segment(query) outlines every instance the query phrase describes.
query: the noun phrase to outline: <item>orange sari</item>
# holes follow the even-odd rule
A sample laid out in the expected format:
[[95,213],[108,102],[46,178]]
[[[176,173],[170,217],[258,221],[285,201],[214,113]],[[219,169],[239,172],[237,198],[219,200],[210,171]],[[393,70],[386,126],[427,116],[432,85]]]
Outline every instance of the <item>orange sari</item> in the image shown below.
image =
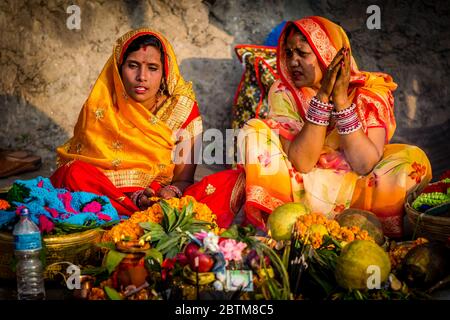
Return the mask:
[[[295,88],[287,70],[285,52],[285,30],[292,23],[303,33],[324,69],[329,65],[342,46],[350,47],[347,36],[341,27],[324,18],[314,16],[287,23],[280,37],[277,52],[277,61],[280,78],[273,84],[269,93],[269,116],[267,120],[251,119],[244,128],[248,143],[241,144],[240,148],[246,174],[246,199],[245,210],[248,221],[262,228],[265,228],[265,218],[278,206],[287,202],[303,202],[314,211],[323,213],[332,218],[346,208],[351,207],[372,211],[381,219],[386,236],[398,237],[402,236],[403,214],[403,205],[407,193],[424,187],[431,179],[431,167],[428,159],[424,152],[415,146],[386,144],[382,160],[377,164],[371,173],[365,176],[359,176],[350,168],[340,147],[339,136],[333,122],[328,129],[323,149],[318,162],[313,170],[306,174],[298,173],[290,162],[280,142],[279,135],[291,141],[302,128],[312,95],[311,90]],[[356,105],[356,111],[365,133],[371,128],[382,127],[386,132],[386,143],[392,138],[396,127],[393,106],[394,101],[392,93],[397,87],[388,74],[360,71],[352,56],[349,97]]]
[[[185,82],[180,74],[175,55],[171,45],[163,35],[150,29],[138,29],[127,33],[117,40],[113,53],[104,67],[80,113],[72,138],[63,145],[57,148],[58,164],[59,168],[51,178],[55,186],[99,193],[109,196],[116,208],[123,214],[130,214],[137,210],[133,203],[123,193],[147,187],[154,181],[164,185],[170,184],[173,177],[174,164],[172,160],[172,152],[177,142],[178,130],[183,129],[183,138],[193,138],[202,133],[202,122],[191,83]],[[146,109],[143,105],[128,97],[120,77],[119,68],[124,53],[131,42],[141,35],[153,35],[159,39],[163,46],[165,60],[164,67],[167,89],[164,103],[155,114]],[[74,165],[78,167],[69,170]]]

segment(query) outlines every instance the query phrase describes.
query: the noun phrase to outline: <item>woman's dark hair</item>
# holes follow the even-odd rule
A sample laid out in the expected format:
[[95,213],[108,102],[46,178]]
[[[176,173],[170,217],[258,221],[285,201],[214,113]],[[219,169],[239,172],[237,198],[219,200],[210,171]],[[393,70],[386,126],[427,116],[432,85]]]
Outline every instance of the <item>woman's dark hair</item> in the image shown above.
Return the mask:
[[304,35],[301,31],[296,25],[292,23],[293,24],[288,25],[285,32],[284,44],[288,43],[287,42],[287,39],[293,34],[297,33],[301,35],[301,37],[305,40],[303,41],[307,41],[306,37]]
[[139,50],[140,48],[148,46],[152,46],[159,49],[161,57],[161,65],[163,69],[163,74],[162,78],[165,83],[165,72],[164,67],[165,56],[162,44],[160,40],[156,37],[152,35],[145,35],[137,38],[132,41],[128,47],[123,55],[122,62],[119,69],[120,73],[124,63],[125,63],[128,56],[131,53]]

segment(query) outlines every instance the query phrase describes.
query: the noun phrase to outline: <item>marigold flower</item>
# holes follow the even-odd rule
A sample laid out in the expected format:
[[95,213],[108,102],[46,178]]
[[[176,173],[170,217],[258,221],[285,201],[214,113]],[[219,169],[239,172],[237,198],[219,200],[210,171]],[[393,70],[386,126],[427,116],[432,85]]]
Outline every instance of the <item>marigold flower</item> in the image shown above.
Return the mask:
[[0,210],[7,210],[11,207],[8,201],[1,199],[0,200]]
[[[130,218],[113,227],[113,228],[104,234],[103,241],[110,241],[121,237],[121,235],[127,237],[131,240],[137,240],[144,234],[144,230],[140,227],[139,223],[148,222],[161,223],[163,219],[163,214],[162,209],[158,202],[145,210],[134,213]],[[166,200],[169,205],[179,210],[186,206],[191,202],[193,203],[194,219],[210,222],[216,228],[212,231],[216,232],[219,230],[216,223],[217,218],[207,205],[198,202],[191,196],[187,196],[180,198],[173,198]],[[152,201],[157,201],[160,199],[152,197]]]

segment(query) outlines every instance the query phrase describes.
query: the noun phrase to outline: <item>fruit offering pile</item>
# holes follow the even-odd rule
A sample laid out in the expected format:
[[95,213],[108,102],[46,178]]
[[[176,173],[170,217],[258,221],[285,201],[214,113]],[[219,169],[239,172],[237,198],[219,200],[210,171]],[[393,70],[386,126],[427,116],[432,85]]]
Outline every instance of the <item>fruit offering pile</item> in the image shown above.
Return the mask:
[[263,234],[250,225],[246,226],[232,225],[228,230],[218,230],[215,221],[215,215],[205,206],[188,197],[166,201],[160,200],[149,209],[135,214],[128,220],[110,230],[103,240],[113,240],[102,244],[107,250],[103,266],[97,270],[96,281],[88,295],[87,299],[203,299],[249,299],[253,300],[294,299],[426,299],[437,288],[436,283],[443,284],[450,268],[449,248],[421,238],[407,243],[396,243],[383,235],[381,223],[372,212],[347,208],[332,220],[317,212],[312,213],[304,204],[289,203],[276,208],[269,217],[267,234]]

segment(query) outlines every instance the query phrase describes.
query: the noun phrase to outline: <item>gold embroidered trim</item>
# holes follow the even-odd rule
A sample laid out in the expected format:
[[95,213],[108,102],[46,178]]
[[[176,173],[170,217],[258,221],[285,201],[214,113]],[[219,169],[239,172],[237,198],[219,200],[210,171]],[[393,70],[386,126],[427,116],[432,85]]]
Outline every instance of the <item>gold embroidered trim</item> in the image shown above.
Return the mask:
[[103,172],[114,185],[119,188],[122,187],[146,187],[151,184],[151,182],[155,179],[154,175],[138,170],[120,170],[116,171],[112,170],[104,170]]
[[189,134],[190,136],[190,138],[192,138],[202,133],[203,131],[203,126],[201,117],[199,116],[189,123],[185,129]]

